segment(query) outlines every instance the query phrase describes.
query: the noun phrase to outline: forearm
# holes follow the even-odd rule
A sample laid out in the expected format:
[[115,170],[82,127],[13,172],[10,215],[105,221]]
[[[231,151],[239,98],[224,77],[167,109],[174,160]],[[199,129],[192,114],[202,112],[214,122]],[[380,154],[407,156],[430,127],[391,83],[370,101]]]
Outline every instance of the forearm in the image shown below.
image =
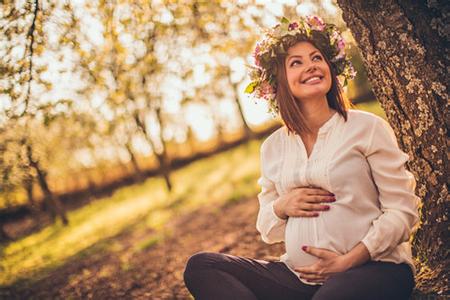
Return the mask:
[[348,269],[354,267],[361,265],[365,263],[371,259],[370,254],[366,246],[361,242],[359,242],[352,250],[345,254],[341,257],[345,264],[347,265]]

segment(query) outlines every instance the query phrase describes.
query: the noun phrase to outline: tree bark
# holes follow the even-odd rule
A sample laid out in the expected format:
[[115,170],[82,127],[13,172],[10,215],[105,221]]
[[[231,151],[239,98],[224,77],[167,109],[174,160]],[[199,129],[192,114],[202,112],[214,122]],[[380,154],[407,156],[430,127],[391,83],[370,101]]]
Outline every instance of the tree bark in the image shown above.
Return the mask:
[[413,1],[337,0],[343,12],[343,18],[352,32],[360,48],[373,90],[386,113],[389,122],[396,133],[400,147],[411,157],[408,166],[417,180],[416,193],[422,199],[421,222],[413,241],[413,253],[418,261],[417,288],[423,292],[432,292],[440,294],[449,292],[448,271],[449,264],[447,231],[449,226],[446,205],[448,197],[447,182],[448,174],[447,139],[448,117],[447,90],[448,42],[449,32],[445,30],[448,23],[449,7],[442,1]]

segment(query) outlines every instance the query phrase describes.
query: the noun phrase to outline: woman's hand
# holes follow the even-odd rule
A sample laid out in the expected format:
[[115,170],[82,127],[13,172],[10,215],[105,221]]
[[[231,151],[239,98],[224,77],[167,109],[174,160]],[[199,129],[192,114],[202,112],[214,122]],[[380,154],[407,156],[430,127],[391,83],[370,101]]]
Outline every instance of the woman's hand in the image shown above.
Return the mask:
[[351,268],[364,264],[371,259],[370,254],[366,246],[361,241],[347,253],[342,255],[326,249],[318,248],[303,245],[302,250],[309,254],[320,258],[317,262],[309,266],[296,268],[293,269],[300,273],[300,278],[304,279],[309,282],[318,283],[322,283],[332,275],[341,272],[343,272]]
[[331,208],[327,205],[320,204],[322,203],[332,202],[336,201],[334,194],[319,188],[310,188],[302,187],[300,188],[296,188],[276,200],[274,204],[274,211],[280,218],[285,219],[289,217],[317,217],[319,211],[326,211]]
[[341,272],[345,271],[351,267],[351,266],[345,258],[344,255],[341,255],[329,250],[319,248],[303,246],[302,249],[309,254],[310,254],[319,258],[317,262],[309,266],[303,267],[294,268],[295,271],[300,273],[300,278],[313,283],[322,283],[326,281],[331,275]]

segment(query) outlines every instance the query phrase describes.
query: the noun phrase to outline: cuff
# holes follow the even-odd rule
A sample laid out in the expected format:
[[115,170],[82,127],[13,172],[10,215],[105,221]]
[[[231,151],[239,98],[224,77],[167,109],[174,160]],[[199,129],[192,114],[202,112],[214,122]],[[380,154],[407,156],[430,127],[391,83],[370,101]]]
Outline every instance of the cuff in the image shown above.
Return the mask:
[[275,201],[273,201],[270,206],[271,208],[270,210],[274,218],[278,221],[287,221],[287,219],[280,218],[275,212],[274,207]]
[[376,255],[375,251],[375,247],[373,246],[369,240],[369,239],[367,236],[361,241],[367,249],[370,255],[370,259],[373,260],[375,259],[375,255]]

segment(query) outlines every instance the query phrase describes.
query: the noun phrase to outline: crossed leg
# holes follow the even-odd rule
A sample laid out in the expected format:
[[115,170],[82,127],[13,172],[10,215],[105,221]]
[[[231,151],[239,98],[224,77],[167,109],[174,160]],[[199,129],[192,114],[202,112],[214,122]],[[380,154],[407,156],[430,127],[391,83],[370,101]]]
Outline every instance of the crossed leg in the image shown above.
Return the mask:
[[318,287],[304,284],[289,270],[283,262],[271,262],[218,253],[208,252],[201,252],[192,256],[188,261],[184,274],[184,278],[186,286],[196,300],[211,299],[223,300],[236,299],[248,300],[265,299],[294,300],[310,299]]

